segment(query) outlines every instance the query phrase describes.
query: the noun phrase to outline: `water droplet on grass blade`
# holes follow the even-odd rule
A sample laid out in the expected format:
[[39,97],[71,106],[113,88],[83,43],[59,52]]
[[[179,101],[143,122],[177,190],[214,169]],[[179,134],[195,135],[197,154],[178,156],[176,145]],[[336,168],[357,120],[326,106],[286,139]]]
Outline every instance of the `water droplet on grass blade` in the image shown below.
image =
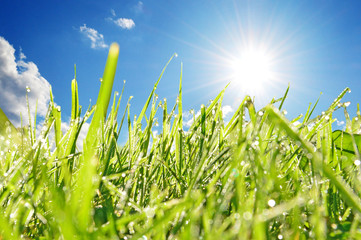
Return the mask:
[[101,78],[98,80],[101,82],[104,80]]
[[252,219],[252,214],[249,212],[247,211],[243,213],[243,218],[248,221]]
[[31,90],[29,86],[26,86],[26,91],[28,92],[32,91]]
[[346,107],[347,107],[352,103],[350,102],[345,102],[344,105]]
[[276,204],[275,200],[271,199],[268,201],[268,205],[271,207],[274,207]]
[[356,166],[360,166],[361,162],[361,161],[357,159],[357,160],[354,161],[354,163]]

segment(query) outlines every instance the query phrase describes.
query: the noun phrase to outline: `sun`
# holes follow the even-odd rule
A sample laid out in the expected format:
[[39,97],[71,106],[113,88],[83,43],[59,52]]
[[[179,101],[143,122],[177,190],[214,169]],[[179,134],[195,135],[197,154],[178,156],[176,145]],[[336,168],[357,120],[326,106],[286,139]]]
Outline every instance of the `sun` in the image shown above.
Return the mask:
[[265,51],[261,49],[248,48],[240,52],[238,56],[233,57],[231,63],[231,81],[235,83],[240,86],[243,91],[250,93],[258,92],[262,90],[268,82],[272,80],[272,59],[270,55]]

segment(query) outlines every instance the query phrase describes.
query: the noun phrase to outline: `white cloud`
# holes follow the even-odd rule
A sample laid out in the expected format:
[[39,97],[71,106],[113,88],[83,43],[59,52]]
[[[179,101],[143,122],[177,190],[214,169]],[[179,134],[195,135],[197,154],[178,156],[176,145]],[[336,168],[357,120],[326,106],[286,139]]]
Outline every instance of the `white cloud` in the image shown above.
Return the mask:
[[[108,20],[112,22],[123,29],[125,29],[129,30],[135,27],[135,24],[133,20],[131,19],[125,18],[121,18],[115,19],[112,17],[117,17],[116,16],[116,14],[114,10],[115,9],[111,9],[111,12],[112,16],[105,19]],[[137,12],[141,12],[143,9],[143,4],[142,2],[138,2],[138,3],[135,7],[135,11]]]
[[[188,115],[187,113],[183,113],[183,116],[188,116],[186,117],[185,117],[185,121],[183,121],[183,125],[186,127],[190,127],[193,123],[194,122],[193,115],[194,114],[190,114]],[[201,111],[197,111],[197,113],[195,114],[195,118],[196,120],[199,115],[200,117]],[[191,119],[186,120],[189,116],[190,118]]]
[[231,106],[227,105],[226,105],[222,107],[222,112],[223,118],[225,117],[230,113],[234,112],[233,108]]
[[[16,62],[15,50],[9,42],[0,36],[0,88],[1,92],[0,97],[0,106],[13,124],[18,127],[20,124],[20,113],[22,114],[23,124],[27,125],[29,121],[28,116],[28,111],[26,101],[26,92],[28,95],[30,110],[32,119],[34,119],[36,102],[38,102],[37,110],[37,114],[43,118],[46,114],[49,100],[50,100],[49,94],[50,86],[49,82],[43,77],[41,75],[36,64],[32,62],[25,62],[25,56],[20,50],[20,59]],[[27,93],[27,87],[31,91]]]
[[[91,123],[85,122],[84,122],[81,129],[77,139],[77,149],[78,147],[79,151],[82,151],[83,147],[83,142],[87,134],[90,124]],[[70,120],[69,118],[68,122],[61,122],[61,131],[63,135],[64,136],[70,128]],[[55,148],[54,128],[52,128],[49,134],[49,138],[50,142],[51,150],[54,150]],[[37,126],[37,132],[39,135],[41,126],[43,124],[43,122]]]
[[81,33],[82,33],[88,38],[91,40],[91,48],[95,49],[96,48],[106,48],[109,46],[104,42],[104,38],[103,34],[101,34],[96,30],[92,28],[86,26],[86,24],[85,24],[79,28]]
[[84,139],[85,139],[89,129],[90,123],[86,122],[84,122],[82,126],[81,130],[78,136],[77,142],[77,146],[80,151],[82,151],[83,147],[83,145]]
[[345,122],[343,121],[336,120],[337,127],[338,126],[344,126],[345,124]]
[[135,24],[133,20],[131,19],[124,18],[120,18],[115,20],[113,18],[112,20],[115,24],[123,29],[127,29],[129,30],[135,27]]

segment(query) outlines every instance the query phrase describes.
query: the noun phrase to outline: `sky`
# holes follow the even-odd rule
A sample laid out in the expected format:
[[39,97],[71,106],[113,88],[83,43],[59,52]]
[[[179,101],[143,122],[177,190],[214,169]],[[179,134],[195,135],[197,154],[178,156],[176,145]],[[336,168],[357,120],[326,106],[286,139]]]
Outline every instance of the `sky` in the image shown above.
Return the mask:
[[[46,114],[50,86],[57,105],[61,106],[64,128],[68,124],[71,112],[71,81],[74,77],[74,65],[76,65],[76,77],[78,82],[80,103],[85,111],[90,104],[95,104],[106,59],[108,48],[113,41],[120,45],[118,66],[114,84],[114,91],[120,91],[126,79],[122,109],[131,95],[131,115],[139,114],[153,86],[170,57],[176,55],[167,68],[156,91],[160,99],[167,98],[169,104],[173,105],[177,97],[181,68],[183,64],[183,108],[186,113],[193,109],[197,112],[202,104],[207,105],[229,82],[223,102],[224,112],[229,118],[247,94],[253,96],[258,110],[274,98],[282,97],[289,84],[290,90],[285,105],[289,119],[305,114],[310,103],[314,103],[321,98],[314,114],[319,114],[326,109],[344,88],[349,87],[352,91],[345,96],[344,102],[350,101],[349,112],[354,115],[361,96],[361,13],[361,1],[288,1],[186,0],[182,1],[168,0],[120,0],[98,1],[88,0],[66,1],[44,1],[0,0],[0,106],[16,126],[20,126],[20,112],[25,123],[27,119],[26,93],[29,99],[31,112],[34,116],[36,101],[39,120]],[[339,119],[334,126],[342,128],[344,124],[343,110],[339,110],[335,115]],[[189,114],[185,114],[185,125],[190,123]]]

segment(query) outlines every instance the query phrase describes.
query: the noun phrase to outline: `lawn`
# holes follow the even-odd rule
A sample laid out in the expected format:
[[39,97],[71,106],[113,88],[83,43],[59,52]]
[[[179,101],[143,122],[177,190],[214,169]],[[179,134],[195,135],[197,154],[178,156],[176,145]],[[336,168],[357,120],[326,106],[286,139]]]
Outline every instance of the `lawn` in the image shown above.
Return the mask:
[[[122,93],[111,99],[113,83],[119,49],[114,43],[110,49],[96,105],[88,108],[84,113],[79,105],[77,80],[72,81],[72,109],[70,126],[64,134],[61,130],[61,108],[54,103],[52,95],[48,111],[41,132],[36,132],[36,120],[21,128],[15,129],[8,121],[4,113],[0,110],[0,239],[249,239],[361,239],[360,223],[361,205],[360,151],[361,137],[358,133],[361,127],[361,118],[359,110],[352,120],[347,113],[348,102],[343,103],[342,98],[350,89],[343,90],[323,113],[317,116],[314,111],[316,104],[310,105],[305,114],[293,119],[286,119],[282,106],[288,95],[288,90],[278,99],[272,99],[268,105],[258,110],[249,96],[245,97],[229,121],[225,121],[222,112],[222,101],[226,89],[222,90],[208,105],[201,105],[199,116],[193,115],[193,124],[188,128],[184,128],[182,101],[182,75],[179,82],[179,94],[175,104],[171,105],[165,100],[159,100],[155,92],[166,66],[153,88],[141,112],[135,116],[130,116],[129,99],[125,109],[120,108]],[[333,112],[345,110],[346,122],[346,131],[333,129]],[[86,120],[91,121],[82,149],[77,148],[78,137]],[[129,131],[126,145],[118,146],[118,140],[121,127]],[[158,125],[162,127],[157,135],[152,129]]]

